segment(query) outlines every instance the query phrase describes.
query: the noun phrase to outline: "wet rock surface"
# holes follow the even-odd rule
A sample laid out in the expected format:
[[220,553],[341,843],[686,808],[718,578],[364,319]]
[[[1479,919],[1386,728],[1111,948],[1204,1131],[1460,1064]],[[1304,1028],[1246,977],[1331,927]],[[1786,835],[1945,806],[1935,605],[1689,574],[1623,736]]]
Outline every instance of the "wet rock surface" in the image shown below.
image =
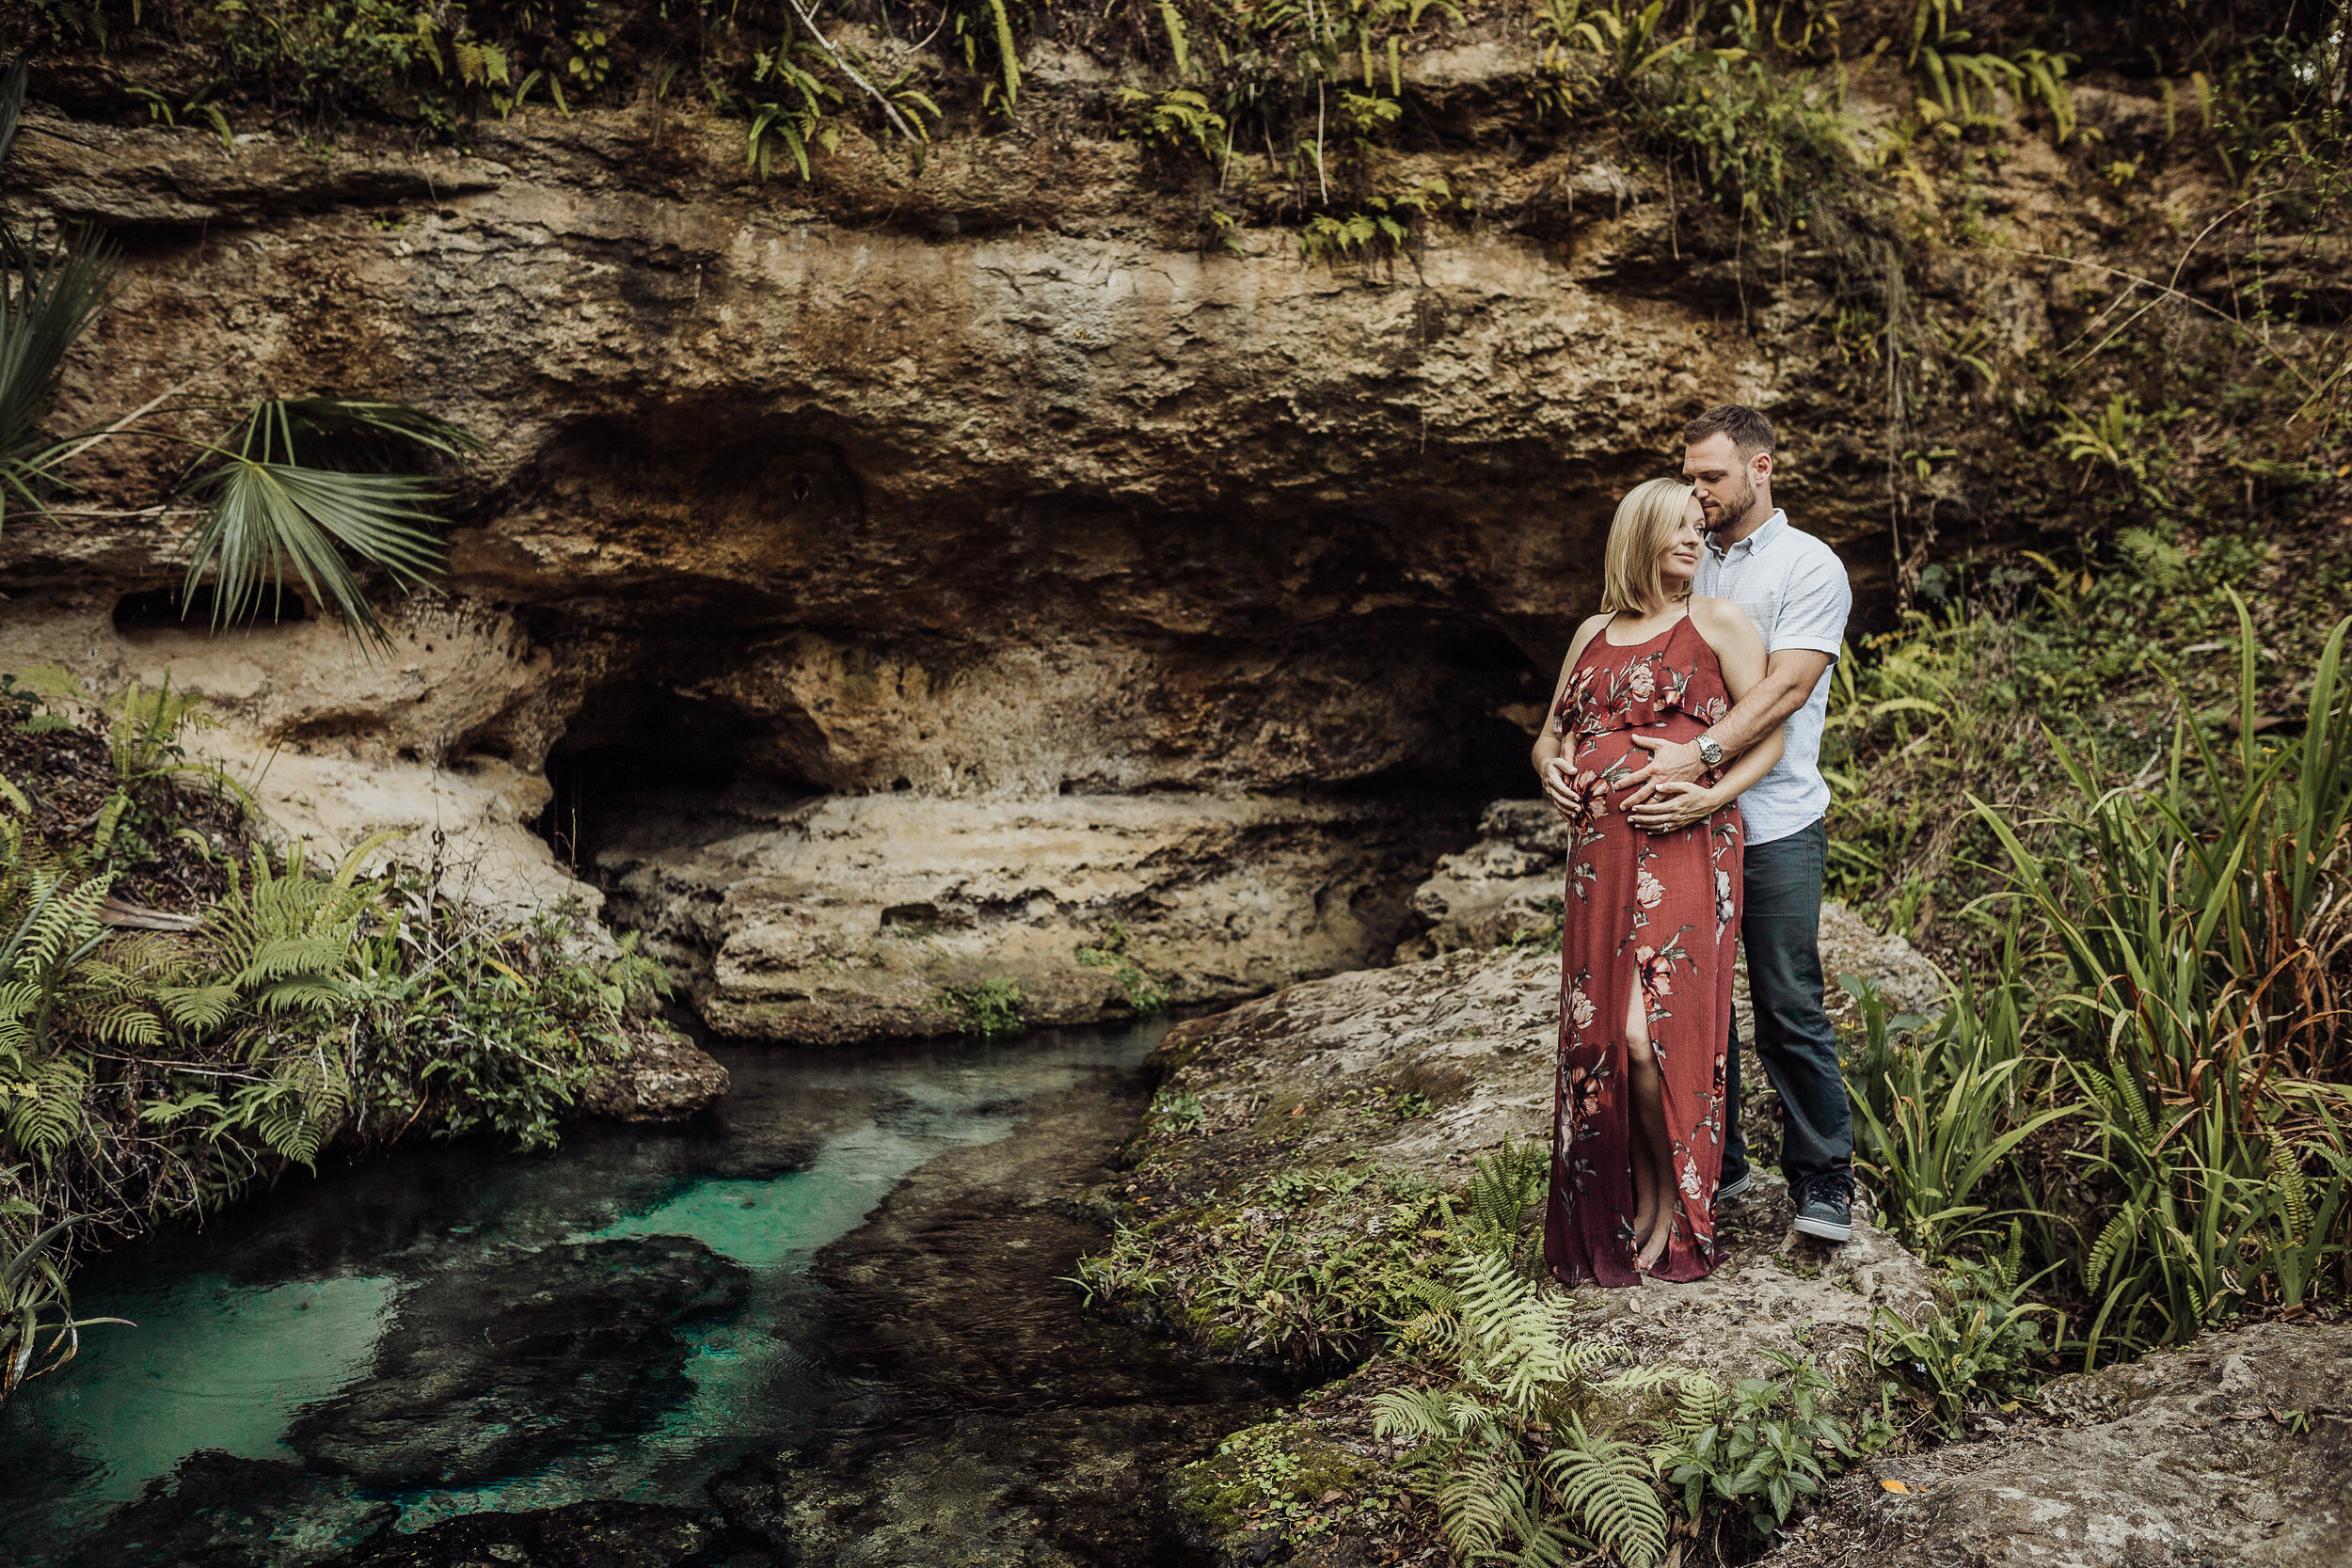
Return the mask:
[[689,1237],[651,1236],[501,1252],[468,1267],[442,1271],[404,1296],[395,1323],[380,1343],[369,1378],[353,1390],[309,1408],[290,1428],[287,1441],[315,1467],[397,1489],[426,1481],[460,1486],[520,1473],[593,1433],[627,1434],[684,1400],[691,1386],[685,1369],[691,1343],[678,1330],[740,1310],[748,1291],[748,1272]]
[[707,1110],[728,1093],[730,1078],[725,1069],[698,1045],[671,1030],[641,1027],[631,1030],[630,1049],[624,1057],[598,1065],[596,1075],[582,1093],[576,1109],[586,1115],[625,1122],[680,1120]]
[[2352,1516],[2342,1480],[2352,1466],[2352,1325],[2269,1323],[2216,1334],[2127,1365],[2057,1379],[2045,1391],[2041,1414],[2009,1434],[1889,1461],[1839,1483],[1796,1542],[1764,1560],[1775,1568],[2338,1568],[2352,1556]]
[[[352,1498],[333,1478],[318,1476],[294,1464],[238,1457],[209,1449],[183,1459],[173,1475],[151,1481],[137,1497],[60,1558],[67,1568],[255,1568],[258,1542],[282,1542],[285,1560],[311,1563],[336,1551],[341,1543],[363,1538],[391,1527],[400,1510],[388,1500]],[[297,1517],[305,1523],[289,1528],[288,1521]]]
[[1092,1084],[1069,1091],[1007,1140],[946,1156],[915,1172],[866,1227],[824,1253],[818,1273],[837,1304],[825,1327],[845,1380],[842,1398],[814,1442],[752,1459],[711,1488],[732,1525],[794,1564],[1155,1564],[1191,1561],[1169,1502],[1168,1473],[1257,1415],[1275,1386],[1233,1368],[1201,1364],[1152,1338],[1085,1310],[1065,1276],[1103,1241],[1104,1222],[1088,1195],[1131,1124],[1136,1091],[1133,1085]]
[[723,1524],[712,1512],[600,1500],[542,1511],[463,1515],[412,1534],[386,1536],[321,1568],[684,1568],[707,1561],[708,1549],[723,1535]]

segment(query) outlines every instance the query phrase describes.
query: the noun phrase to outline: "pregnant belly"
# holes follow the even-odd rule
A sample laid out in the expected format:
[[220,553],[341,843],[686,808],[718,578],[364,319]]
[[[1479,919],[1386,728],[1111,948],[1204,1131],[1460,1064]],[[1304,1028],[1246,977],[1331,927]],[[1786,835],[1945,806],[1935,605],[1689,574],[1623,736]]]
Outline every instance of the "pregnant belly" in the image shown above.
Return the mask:
[[1614,782],[1647,767],[1652,752],[1634,743],[1637,736],[1686,743],[1705,731],[1706,725],[1687,716],[1677,715],[1661,722],[1579,737],[1571,766],[1581,774],[1587,772],[1612,780],[1610,805],[1619,805],[1627,789]]

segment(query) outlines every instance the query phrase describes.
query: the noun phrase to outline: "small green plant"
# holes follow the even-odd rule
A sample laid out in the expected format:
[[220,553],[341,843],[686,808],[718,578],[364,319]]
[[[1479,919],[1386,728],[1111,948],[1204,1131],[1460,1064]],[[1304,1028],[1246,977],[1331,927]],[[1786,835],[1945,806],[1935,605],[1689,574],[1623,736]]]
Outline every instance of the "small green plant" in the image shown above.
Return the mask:
[[2013,1221],[2007,1253],[1991,1264],[1956,1260],[1947,1263],[1941,1302],[1930,1310],[1910,1317],[1882,1306],[1874,1315],[1870,1349],[1873,1362],[1909,1383],[1927,1401],[1937,1423],[1949,1437],[1962,1435],[1963,1416],[1972,1402],[2005,1406],[2030,1394],[2044,1380],[2052,1354],[2037,1319],[2051,1309],[2020,1300],[2021,1230]]
[[[1449,1199],[1442,1202],[1445,1213],[1469,1251],[1514,1259],[1527,1227],[1528,1212],[1545,1198],[1550,1173],[1549,1147],[1540,1140],[1507,1140],[1491,1152],[1476,1155],[1463,1207],[1457,1212]],[[1529,1259],[1530,1277],[1541,1271],[1540,1258]]]
[[1177,148],[1190,147],[1206,158],[1216,159],[1223,150],[1226,120],[1213,110],[1209,101],[1201,92],[1186,87],[1170,88],[1155,95],[1134,87],[1120,87],[1117,101],[1126,113],[1120,135],[1145,140],[1159,140]]
[[949,989],[943,994],[946,1007],[961,1018],[962,1032],[988,1039],[1018,1034],[1025,1027],[1025,1000],[1017,981],[1009,976],[994,975],[966,987]]
[[603,86],[611,73],[612,64],[608,36],[602,29],[580,29],[570,36],[574,51],[566,63],[566,71],[581,94],[589,93]]
[[1412,1120],[1434,1114],[1437,1107],[1434,1101],[1419,1089],[1403,1088],[1393,1085],[1381,1085],[1376,1090],[1380,1102],[1389,1114],[1400,1120]]
[[1768,1543],[1800,1501],[1823,1488],[1830,1459],[1855,1456],[1852,1429],[1819,1407],[1835,1386],[1811,1361],[1777,1352],[1766,1352],[1780,1370],[1777,1376],[1739,1380],[1727,1392],[1717,1390],[1720,1414],[1703,1421],[1669,1458],[1668,1481],[1681,1488],[1685,1515],[1696,1521],[1710,1501],[1727,1502],[1742,1510],[1757,1540]]
[[1153,1096],[1148,1117],[1152,1132],[1162,1136],[1181,1136],[1199,1131],[1205,1123],[1205,1113],[1198,1096],[1189,1090],[1179,1089],[1171,1085],[1160,1088]]
[[1129,1006],[1139,1017],[1154,1017],[1166,1010],[1171,998],[1168,990],[1136,960],[1129,951],[1131,936],[1121,922],[1111,921],[1095,945],[1082,944],[1075,949],[1076,960],[1088,967],[1110,970],[1125,993]]
[[1453,203],[1452,188],[1440,178],[1431,177],[1399,195],[1369,199],[1364,207],[1343,217],[1317,213],[1301,229],[1298,242],[1302,259],[1309,264],[1330,263],[1360,251],[1370,254],[1404,255],[1413,239],[1410,224]]

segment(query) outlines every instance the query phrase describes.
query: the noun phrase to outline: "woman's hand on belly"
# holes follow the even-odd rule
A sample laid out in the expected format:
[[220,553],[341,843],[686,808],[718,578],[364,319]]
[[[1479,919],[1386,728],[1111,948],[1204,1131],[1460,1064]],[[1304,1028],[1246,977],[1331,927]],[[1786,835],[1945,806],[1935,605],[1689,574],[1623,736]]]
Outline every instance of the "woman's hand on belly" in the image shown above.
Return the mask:
[[1730,801],[1718,787],[1671,780],[1657,784],[1653,793],[1631,809],[1629,816],[1636,826],[1654,833],[1674,832],[1708,819]]

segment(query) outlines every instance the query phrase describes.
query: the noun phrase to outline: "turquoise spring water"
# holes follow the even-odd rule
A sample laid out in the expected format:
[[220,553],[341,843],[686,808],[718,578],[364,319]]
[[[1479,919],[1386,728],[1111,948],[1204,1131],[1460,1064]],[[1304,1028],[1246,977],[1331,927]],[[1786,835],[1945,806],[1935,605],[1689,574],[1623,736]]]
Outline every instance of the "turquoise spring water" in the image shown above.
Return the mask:
[[[833,1393],[822,1345],[811,1342],[813,1255],[858,1227],[907,1174],[946,1148],[1010,1135],[1033,1102],[1090,1074],[1134,1067],[1163,1031],[1145,1025],[1123,1031],[1072,1031],[989,1048],[923,1048],[843,1055],[727,1050],[735,1091],[721,1110],[685,1128],[580,1129],[552,1156],[515,1156],[474,1146],[406,1150],[283,1187],[193,1235],[161,1236],[127,1248],[85,1272],[76,1293],[80,1314],[125,1317],[136,1326],[90,1328],[74,1365],[27,1386],[0,1415],[0,1560],[34,1567],[89,1559],[126,1503],[173,1495],[180,1465],[204,1449],[288,1467],[301,1485],[272,1519],[273,1560],[298,1563],[374,1530],[389,1506],[395,1528],[413,1529],[469,1510],[548,1507],[590,1497],[692,1503],[707,1478],[755,1446],[803,1436]],[[749,1272],[740,1307],[684,1328],[684,1393],[650,1418],[568,1433],[555,1455],[474,1485],[363,1482],[321,1467],[286,1441],[304,1407],[361,1386],[407,1304],[445,1272],[630,1237],[688,1237]],[[525,1394],[512,1417],[531,1419]]]

